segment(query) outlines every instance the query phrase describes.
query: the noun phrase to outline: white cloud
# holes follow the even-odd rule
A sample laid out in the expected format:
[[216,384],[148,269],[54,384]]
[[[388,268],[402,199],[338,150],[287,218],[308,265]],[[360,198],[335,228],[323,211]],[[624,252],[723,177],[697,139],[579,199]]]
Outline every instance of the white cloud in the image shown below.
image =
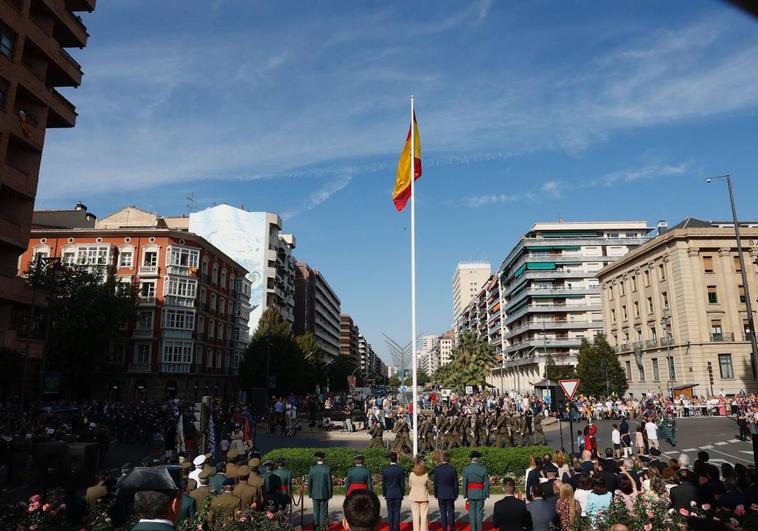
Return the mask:
[[353,177],[352,173],[346,173],[337,176],[312,193],[301,207],[284,212],[281,217],[286,221],[302,213],[313,209],[325,202],[332,196],[349,185]]

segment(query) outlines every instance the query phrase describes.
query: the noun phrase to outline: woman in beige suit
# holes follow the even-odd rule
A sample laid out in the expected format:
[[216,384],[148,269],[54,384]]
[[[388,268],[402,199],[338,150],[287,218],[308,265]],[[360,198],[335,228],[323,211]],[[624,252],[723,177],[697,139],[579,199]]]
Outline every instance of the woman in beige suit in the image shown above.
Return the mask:
[[422,460],[416,459],[413,472],[409,476],[410,491],[409,496],[412,506],[413,531],[428,531],[428,509],[429,501],[427,485],[429,478]]

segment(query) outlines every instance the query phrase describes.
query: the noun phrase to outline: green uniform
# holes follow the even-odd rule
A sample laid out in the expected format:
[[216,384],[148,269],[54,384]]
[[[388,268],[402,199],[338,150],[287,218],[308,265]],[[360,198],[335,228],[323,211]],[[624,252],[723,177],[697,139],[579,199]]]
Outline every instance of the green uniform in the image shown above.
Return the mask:
[[368,433],[371,437],[371,440],[368,446],[370,448],[384,448],[383,437],[383,430],[381,426],[377,423],[371,429]]
[[496,433],[495,442],[495,447],[500,448],[506,448],[511,446],[509,431],[509,417],[504,413],[502,413],[496,423],[494,429]]
[[273,473],[280,478],[281,484],[281,505],[286,506],[291,503],[292,491],[292,473],[284,467],[279,467]]
[[405,447],[410,451],[412,450],[412,444],[409,436],[410,428],[405,420],[401,416],[392,431],[396,434],[392,449],[398,452],[402,452]]
[[345,489],[346,487],[346,495],[350,494],[351,491],[360,489],[373,490],[373,485],[371,473],[364,465],[357,465],[349,469],[346,476]]
[[533,421],[534,429],[534,445],[544,445],[546,442],[545,435],[542,427],[542,423],[543,417],[542,413],[537,413],[534,417]]
[[478,462],[473,462],[464,468],[462,474],[463,482],[462,486],[464,497],[469,501],[469,521],[471,531],[482,531],[484,512],[484,502],[489,496],[489,475],[486,467]]
[[315,529],[324,528],[328,527],[328,501],[332,496],[332,476],[330,468],[326,465],[322,463],[318,463],[310,467],[308,478],[308,495],[312,499],[314,524]]
[[281,481],[278,475],[277,475],[272,471],[266,471],[262,476],[264,483],[264,490],[266,499],[269,504],[273,504],[274,508],[278,508],[282,505],[281,500]]

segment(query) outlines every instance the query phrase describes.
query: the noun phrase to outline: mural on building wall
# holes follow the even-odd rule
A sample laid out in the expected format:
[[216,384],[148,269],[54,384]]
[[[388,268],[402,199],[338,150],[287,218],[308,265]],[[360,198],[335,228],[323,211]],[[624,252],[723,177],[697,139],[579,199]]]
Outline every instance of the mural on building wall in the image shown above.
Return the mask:
[[249,212],[227,205],[219,205],[189,215],[189,231],[199,235],[211,243],[248,270],[247,278],[252,282],[250,305],[252,309],[249,324],[251,334],[254,333],[263,310],[265,253],[266,249],[266,214],[262,212]]

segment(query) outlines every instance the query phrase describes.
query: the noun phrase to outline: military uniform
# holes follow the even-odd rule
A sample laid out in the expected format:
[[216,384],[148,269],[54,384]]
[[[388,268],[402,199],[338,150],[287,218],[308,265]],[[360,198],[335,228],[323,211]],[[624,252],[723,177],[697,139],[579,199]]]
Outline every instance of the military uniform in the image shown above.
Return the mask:
[[346,476],[346,481],[345,485],[346,489],[346,495],[348,495],[354,490],[358,490],[362,489],[369,490],[373,490],[373,485],[371,473],[366,467],[361,464],[355,464],[357,465],[349,469]]
[[495,427],[496,436],[495,441],[495,447],[500,448],[507,448],[511,446],[510,433],[509,435],[510,425],[510,420],[506,413],[502,412],[497,421]]
[[377,421],[368,433],[371,437],[368,447],[371,448],[384,448],[383,437],[383,429]]
[[226,490],[212,499],[210,509],[210,519],[214,521],[224,514],[235,514],[233,513],[241,508],[241,499],[229,491]]
[[281,480],[279,476],[274,473],[271,467],[267,467],[267,471],[261,476],[264,482],[264,489],[267,505],[273,505],[274,508],[278,508],[282,505],[281,500]]
[[249,486],[253,489],[253,493],[251,503],[255,503],[257,510],[262,510],[265,504],[264,487],[264,480],[258,473],[256,468],[250,470],[250,475],[247,482]]
[[[469,521],[471,531],[482,531],[482,526],[484,514],[484,502],[489,496],[489,475],[486,467],[478,462],[473,462],[464,468],[462,473],[463,483],[462,485],[464,496],[469,502]],[[479,454],[477,452],[472,452],[472,459]]]
[[392,431],[396,434],[392,449],[398,452],[402,452],[404,447],[410,451],[413,448],[409,436],[410,428],[404,418],[400,417]]
[[283,507],[287,506],[291,503],[292,491],[292,473],[284,466],[284,462],[280,460],[279,467],[273,472],[280,478],[281,486],[281,493],[280,502]]
[[535,415],[533,420],[534,430],[534,445],[542,445],[546,443],[545,435],[542,426],[543,416],[544,415],[540,412]]
[[[311,466],[308,475],[308,495],[312,499],[314,524],[315,529],[324,528],[328,527],[328,501],[332,496],[332,477],[330,467],[321,462]],[[317,457],[323,460],[323,454],[319,453]]]
[[227,453],[227,462],[225,472],[226,478],[231,478],[236,480],[238,475],[238,466],[235,462],[239,455],[239,453],[235,450],[229,450]]
[[249,467],[246,465],[238,467],[238,483],[233,490],[233,494],[239,497],[241,501],[241,505],[244,510],[250,508],[255,494],[255,490],[248,482],[250,471]]

